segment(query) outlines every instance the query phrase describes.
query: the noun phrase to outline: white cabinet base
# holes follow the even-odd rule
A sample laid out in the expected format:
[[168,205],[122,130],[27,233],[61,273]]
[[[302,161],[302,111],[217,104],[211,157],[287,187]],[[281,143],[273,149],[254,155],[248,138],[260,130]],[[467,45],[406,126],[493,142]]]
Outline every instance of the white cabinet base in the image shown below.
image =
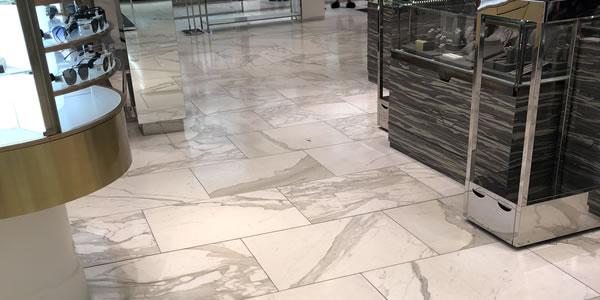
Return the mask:
[[72,236],[65,205],[61,205],[53,208],[26,215],[0,220],[0,299],[39,300],[81,300],[90,299],[87,284],[79,259],[75,252]]

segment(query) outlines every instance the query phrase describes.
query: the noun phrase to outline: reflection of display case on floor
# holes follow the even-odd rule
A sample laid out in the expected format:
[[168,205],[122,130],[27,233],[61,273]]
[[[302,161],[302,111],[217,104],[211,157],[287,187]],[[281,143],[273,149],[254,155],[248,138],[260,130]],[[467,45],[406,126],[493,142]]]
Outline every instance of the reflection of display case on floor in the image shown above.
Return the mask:
[[[597,38],[586,35],[582,29],[592,24],[590,17],[598,13],[599,4],[556,1],[515,1],[487,6],[483,0],[478,13],[480,25],[477,32],[484,31],[476,43],[477,59],[474,69],[474,75],[467,173],[467,198],[466,217],[513,245],[522,246],[600,226],[600,216],[595,209],[600,198],[600,150],[595,145],[600,142],[598,120],[600,113],[597,108],[599,79],[595,74],[600,66],[599,61],[590,56],[600,51],[600,45]],[[512,42],[504,46],[504,53],[491,57],[487,55],[489,33],[500,28],[507,28],[518,33]],[[493,80],[495,84],[502,85],[508,82],[512,84],[514,98],[507,101],[485,95],[486,81]]]
[[0,56],[7,66],[0,75],[0,181],[0,238],[7,247],[0,247],[0,277],[13,279],[0,282],[0,298],[15,299],[89,299],[86,281],[73,245],[65,204],[104,187],[122,175],[129,167],[131,160],[121,94],[106,85],[107,80],[118,68],[118,62],[113,59],[110,49],[99,40],[114,27],[105,21],[102,9],[75,6],[75,1],[19,0],[0,2]]

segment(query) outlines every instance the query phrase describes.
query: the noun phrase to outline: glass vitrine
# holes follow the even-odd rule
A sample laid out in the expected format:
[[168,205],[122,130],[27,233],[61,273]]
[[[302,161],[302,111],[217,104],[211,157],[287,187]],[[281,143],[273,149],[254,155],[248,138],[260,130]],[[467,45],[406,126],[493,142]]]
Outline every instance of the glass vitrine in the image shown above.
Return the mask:
[[[472,93],[470,133],[467,173],[467,217],[513,245],[521,246],[600,226],[600,215],[598,209],[600,201],[600,149],[594,145],[600,143],[600,126],[596,120],[600,117],[598,90],[600,83],[597,71],[600,67],[600,41],[597,37],[595,23],[600,4],[593,1],[483,1],[478,11],[478,29]],[[496,91],[503,86],[509,86],[513,97],[507,97]]]
[[105,83],[119,68],[119,62],[113,58],[111,45],[103,42],[103,38],[112,30],[113,26],[107,22],[104,10],[99,7],[92,7],[76,1],[54,1],[29,0],[25,1],[0,1],[0,89],[3,94],[0,98],[0,147],[24,143],[67,132],[97,121],[121,106],[121,95]]
[[108,23],[103,8],[91,6],[90,1],[33,0],[0,1],[0,215],[0,219],[23,215],[57,206],[91,193],[111,182],[123,174],[131,163],[131,155],[128,144],[121,93],[112,88],[108,80],[120,67],[119,61],[114,58],[107,34],[113,29],[113,24]]

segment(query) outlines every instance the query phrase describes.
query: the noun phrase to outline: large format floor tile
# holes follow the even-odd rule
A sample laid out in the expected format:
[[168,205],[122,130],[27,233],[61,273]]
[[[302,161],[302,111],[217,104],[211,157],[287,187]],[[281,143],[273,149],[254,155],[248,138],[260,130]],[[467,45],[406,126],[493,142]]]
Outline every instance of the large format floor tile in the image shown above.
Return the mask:
[[382,213],[375,213],[267,234],[243,239],[244,241],[272,280],[279,289],[284,289],[301,286],[330,279],[431,256],[435,253],[409,233]]
[[457,182],[446,176],[420,163],[416,162],[415,163],[405,164],[401,166],[401,169],[410,175],[416,178],[438,192],[444,196],[451,196],[464,193],[464,184]]
[[273,128],[257,115],[253,112],[247,111],[226,114],[214,116],[199,117],[185,120],[183,132],[175,132],[167,134],[170,140],[175,143],[187,140],[218,137],[234,134],[270,129]]
[[376,114],[367,114],[365,115],[361,115],[348,118],[329,120],[327,123],[354,140],[362,140],[381,137],[387,137],[388,135],[386,131],[378,127]]
[[274,129],[251,133],[229,136],[229,138],[244,154],[250,158],[290,152],[341,143],[350,142],[350,139],[335,129],[324,123],[320,122],[296,126]]
[[532,248],[533,251],[571,275],[599,292],[600,292],[600,231],[593,232],[553,242]]
[[85,270],[93,299],[225,299],[238,300],[270,293],[277,291],[266,275],[241,241],[237,240],[228,242],[155,255],[132,260],[89,268]]
[[554,300],[572,299],[582,300],[592,298],[598,294],[549,263],[528,250],[517,251],[501,243],[495,243],[490,245],[483,246],[374,271],[365,274],[366,278],[389,300],[412,299],[474,300],[487,299],[535,299]]
[[382,168],[390,166],[414,162],[411,158],[387,146],[387,138],[380,138],[337,145],[315,149],[305,151],[311,156],[335,174],[340,175]]
[[421,202],[441,197],[440,195],[423,184],[400,170],[397,166],[386,168],[304,183],[283,187],[279,190],[312,222],[319,222],[351,216]]
[[136,211],[108,216],[92,218],[70,218],[76,252],[79,256],[83,267],[87,267],[102,264],[125,260],[142,256],[159,253],[159,250],[149,227],[141,211]]
[[313,103],[297,105],[282,106],[255,110],[258,115],[259,115],[273,126],[276,127],[284,127],[297,125],[339,118],[343,118],[358,115],[364,114],[366,113],[346,102],[338,102],[336,103]]
[[88,218],[112,215],[121,213],[138,211],[143,209],[185,202],[195,201],[210,198],[194,175],[189,169],[171,171],[129,177],[122,177],[106,187],[96,192],[67,204],[68,213],[71,218]]
[[215,197],[235,194],[259,190],[286,185],[298,182],[302,182],[321,179],[331,177],[332,174],[304,152],[294,152],[283,154],[244,160],[221,164],[194,168],[193,171],[202,184],[206,189],[211,197]]
[[225,137],[205,139],[198,139],[191,141],[186,141],[172,144],[155,146],[138,149],[132,149],[133,162],[127,174],[129,176],[134,176],[151,173],[173,170],[218,163],[247,158]]
[[169,251],[201,245],[209,244],[294,227],[309,224],[299,211],[280,193],[273,189],[212,199],[194,203],[189,203],[152,209],[144,211],[161,251]]
[[255,99],[243,97],[238,98],[228,95],[212,95],[199,99],[193,100],[193,104],[203,113],[207,115],[216,114],[220,114],[245,111],[256,109],[260,109],[285,105],[293,105],[292,101],[282,97],[274,99]]
[[280,292],[250,299],[251,300],[386,300],[366,279],[360,275],[352,275],[352,276],[331,280]]
[[454,251],[492,243],[497,241],[497,239],[468,222],[463,216],[464,195],[459,195],[442,199],[398,208],[385,211],[385,213],[437,252],[440,253],[446,253]]

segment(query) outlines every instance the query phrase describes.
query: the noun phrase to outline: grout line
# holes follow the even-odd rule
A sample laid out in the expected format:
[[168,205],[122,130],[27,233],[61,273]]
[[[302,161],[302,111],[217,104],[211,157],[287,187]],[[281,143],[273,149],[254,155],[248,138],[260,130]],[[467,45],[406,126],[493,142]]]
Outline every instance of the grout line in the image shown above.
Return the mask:
[[419,237],[403,226],[393,218],[385,211],[382,211],[383,214],[394,223],[401,227],[403,229],[412,236],[418,240],[422,243],[428,248],[436,254],[432,256],[430,257],[439,256],[440,256],[440,253],[427,243],[425,242]]
[[245,247],[255,260],[258,265],[263,271],[267,276],[267,277],[269,280],[273,285],[277,291],[278,293],[280,290],[275,283],[271,278],[267,271],[262,265],[258,259],[259,258],[255,255],[254,254],[250,248],[242,238],[238,239],[242,242]]
[[275,189],[282,195],[283,195],[286,200],[290,203],[291,203],[294,208],[304,217],[309,224],[317,224],[315,223],[314,223],[298,208],[295,203],[288,198],[281,190],[282,187],[276,187]]
[[382,299],[387,299],[387,298],[373,283],[365,276],[364,272],[361,272],[360,274],[369,284],[371,286],[384,298]]
[[[591,290],[599,294],[600,294],[600,291],[598,291],[588,285],[571,274],[567,271],[560,267],[556,265],[555,264],[531,249],[533,247],[526,248],[526,250],[529,251],[540,258],[548,263],[565,274],[586,287]],[[591,300],[592,300],[597,298],[591,298]]]
[[[206,194],[209,198],[210,199],[212,199],[208,191],[204,186],[200,180],[197,176],[195,172],[190,168],[187,168],[187,169],[194,177],[200,185]],[[206,200],[208,199],[200,199],[199,201]],[[192,203],[197,201],[191,201]]]
[[150,230],[150,232],[153,238],[160,253],[163,253],[163,251],[162,251],[154,233],[151,226],[149,221],[144,210],[142,210],[142,213],[144,217],[144,219]]

